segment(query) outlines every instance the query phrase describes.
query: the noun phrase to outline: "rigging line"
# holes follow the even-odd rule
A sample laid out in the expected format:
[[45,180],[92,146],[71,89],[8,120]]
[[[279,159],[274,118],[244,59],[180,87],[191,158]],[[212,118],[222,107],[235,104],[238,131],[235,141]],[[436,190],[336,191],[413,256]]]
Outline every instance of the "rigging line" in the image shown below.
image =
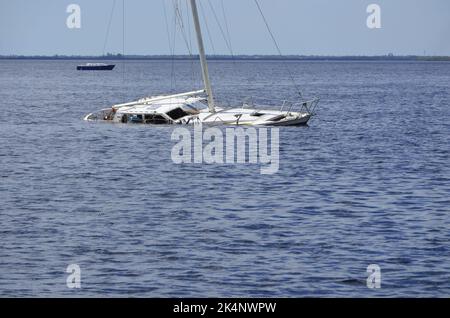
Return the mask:
[[[187,30],[189,42],[189,46],[191,49],[192,51],[192,38],[191,27],[189,9],[189,5],[188,1],[185,1],[186,10],[187,22]],[[194,60],[192,57],[190,65],[191,67],[191,74],[192,78],[191,79],[193,87],[195,84],[195,73]]]
[[183,39],[188,50],[189,51],[191,51],[191,48],[189,44],[189,40],[187,35],[186,34],[185,22],[182,9],[182,5],[178,3],[176,9],[176,11],[180,28],[180,32],[181,30],[182,32]]
[[[125,86],[125,0],[122,0],[122,84],[124,88]],[[125,91],[124,89],[124,93],[125,95]]]
[[[200,12],[202,16],[204,23],[207,32],[206,32],[210,43],[213,55],[215,55],[217,54],[215,48],[211,31],[210,30],[208,22],[206,16],[205,10],[202,4],[202,1],[199,2],[200,8]],[[200,79],[199,85],[201,85],[201,81]]]
[[187,24],[187,30],[189,42],[189,46],[191,49],[192,51],[192,39],[191,26],[189,10],[189,5],[188,1],[185,1],[186,8]]
[[233,66],[234,67],[236,67],[236,62],[232,48],[232,43],[230,33],[229,31],[228,20],[226,16],[225,8],[224,4],[224,0],[221,0],[221,4],[222,14],[224,19],[227,35],[228,40],[230,47],[232,51],[231,55]]
[[[172,54],[171,73],[171,89],[175,89],[176,85],[175,62],[175,57],[176,39],[177,31],[175,10],[173,16],[173,35],[172,50],[173,48]],[[174,9],[174,11],[177,5],[177,0],[173,0],[172,3]]]
[[180,7],[178,4],[175,9],[176,9],[176,15],[178,23],[182,36],[183,39],[188,50],[189,55],[191,62],[192,79],[193,81],[195,76],[194,71],[194,61],[192,49],[189,44],[189,41],[184,23],[183,15],[181,11],[180,12]]
[[[271,30],[267,20],[264,15],[260,6],[258,2],[258,0],[254,0],[254,1],[263,20],[275,46],[280,56],[283,57],[283,54],[282,54],[278,44]],[[291,73],[290,69],[284,60],[282,60],[283,65],[284,65],[287,70],[291,80],[294,86],[300,95],[300,97],[302,97],[302,93],[294,78],[292,73]]]
[[216,22],[220,30],[222,36],[226,44],[226,45],[232,56],[234,56],[234,54],[231,45],[228,41],[224,31],[216,13],[210,1],[208,0],[208,3],[210,8],[212,12]]
[[[174,50],[172,48],[171,37],[169,25],[165,0],[161,0],[163,5],[165,22],[166,27],[166,31],[168,40],[169,51],[172,57],[172,61],[173,61]],[[173,64],[172,62],[171,74],[171,91],[173,88]]]
[[187,48],[190,56],[192,56],[192,51],[189,45],[189,43],[188,39],[186,35],[185,27],[184,26],[182,14],[179,9],[178,4],[176,7],[176,15],[178,23],[178,25],[180,28],[181,34]]
[[226,15],[224,4],[224,2],[225,1],[221,0],[221,4],[222,14],[224,18],[225,26],[228,39],[231,49],[232,47],[232,43],[230,34],[229,30],[228,21]]
[[214,55],[216,55],[216,53],[212,38],[211,34],[207,21],[206,16],[204,12],[203,6],[201,0],[199,3],[200,7],[200,11],[202,15],[203,20],[205,23],[206,28],[209,41]]
[[163,5],[164,15],[165,21],[166,31],[168,38],[169,53],[170,52],[172,52],[172,47],[171,43],[169,27],[167,13],[165,2],[165,0],[161,0]]
[[115,7],[116,3],[116,0],[114,0],[113,3],[110,15],[108,24],[107,29],[106,35],[103,48],[103,56],[105,56],[105,54],[107,43],[109,37],[111,25],[113,17]]

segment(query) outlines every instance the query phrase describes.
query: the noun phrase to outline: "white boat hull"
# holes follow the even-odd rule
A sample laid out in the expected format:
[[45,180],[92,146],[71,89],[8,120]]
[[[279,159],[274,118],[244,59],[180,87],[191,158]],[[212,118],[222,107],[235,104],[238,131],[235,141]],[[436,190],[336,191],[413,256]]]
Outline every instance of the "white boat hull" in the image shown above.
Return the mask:
[[236,125],[259,126],[287,126],[306,125],[311,117],[310,113],[274,111],[272,110],[254,110],[235,108],[237,109],[222,110],[213,114],[209,113],[200,113],[198,116],[198,122],[208,125]]
[[100,110],[99,112],[88,114],[84,119],[88,121],[100,120],[118,123],[169,124],[195,124],[199,123],[207,125],[221,125],[264,126],[290,126],[307,125],[319,100],[315,100],[299,103],[295,105],[301,105],[299,111],[291,111],[292,105],[288,111],[278,110],[271,110],[256,108],[224,108],[216,107],[213,113],[206,106],[206,101],[204,97],[197,96],[200,91],[174,95],[166,96],[160,96],[144,98],[134,102],[116,105],[111,108]]

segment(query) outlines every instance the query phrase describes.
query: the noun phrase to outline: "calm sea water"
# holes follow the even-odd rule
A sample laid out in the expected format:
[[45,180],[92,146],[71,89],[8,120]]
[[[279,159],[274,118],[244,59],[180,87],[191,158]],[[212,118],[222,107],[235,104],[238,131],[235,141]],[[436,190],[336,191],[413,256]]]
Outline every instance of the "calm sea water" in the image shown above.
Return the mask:
[[[0,61],[0,296],[135,296],[139,297],[274,296],[296,297],[309,296],[450,296],[450,63],[388,62],[286,62],[306,95],[322,97],[318,114],[308,127],[280,128],[280,171],[273,175],[261,175],[259,165],[175,165],[170,158],[172,126],[159,127],[86,123],[81,119],[85,114],[98,109],[151,94],[186,91],[201,87],[197,70],[193,75],[191,62],[176,62],[173,82],[171,62],[152,61],[119,63],[114,72],[76,72],[75,67],[81,61]],[[294,98],[293,90],[283,62],[212,62],[210,66],[216,93],[221,100],[236,102],[251,96],[270,98]],[[366,268],[370,263],[381,266],[382,288],[375,291],[366,287]],[[70,263],[81,266],[81,290],[67,289],[65,270]]]

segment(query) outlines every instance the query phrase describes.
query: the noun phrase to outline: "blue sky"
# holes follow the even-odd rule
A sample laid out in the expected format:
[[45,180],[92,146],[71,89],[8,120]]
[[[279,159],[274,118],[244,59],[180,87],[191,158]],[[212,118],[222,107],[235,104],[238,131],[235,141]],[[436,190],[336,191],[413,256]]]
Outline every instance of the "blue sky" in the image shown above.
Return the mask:
[[[362,55],[407,54],[450,55],[450,0],[258,0],[284,54],[321,55]],[[113,0],[0,0],[0,54],[39,55],[67,54],[72,55],[102,55]],[[173,28],[173,0],[126,0],[125,54],[170,54],[163,7],[168,11],[169,26]],[[223,0],[229,27],[234,54],[275,54],[276,51],[259,14],[253,0]],[[214,51],[210,43],[205,24],[203,30],[208,53],[225,54],[229,53],[209,6],[208,0],[196,0],[202,3],[199,9],[204,12],[213,41]],[[117,1],[112,21],[106,51],[115,53],[122,52],[122,0]],[[80,5],[82,29],[68,29],[66,25],[66,7],[73,3]],[[368,29],[366,7],[373,3],[380,5],[382,29]],[[225,29],[220,0],[209,0],[220,20]],[[176,54],[186,54],[187,50],[182,38],[178,36],[176,43]],[[179,0],[186,15],[186,0]]]

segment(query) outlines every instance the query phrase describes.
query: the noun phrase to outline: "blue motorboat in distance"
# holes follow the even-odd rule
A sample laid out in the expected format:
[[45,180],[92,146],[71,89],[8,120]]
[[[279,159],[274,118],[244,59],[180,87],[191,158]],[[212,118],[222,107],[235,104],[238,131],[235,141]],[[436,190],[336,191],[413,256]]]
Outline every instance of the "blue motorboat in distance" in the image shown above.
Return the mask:
[[100,71],[113,70],[115,66],[114,64],[96,63],[88,63],[86,64],[77,66],[77,70],[83,70]]

